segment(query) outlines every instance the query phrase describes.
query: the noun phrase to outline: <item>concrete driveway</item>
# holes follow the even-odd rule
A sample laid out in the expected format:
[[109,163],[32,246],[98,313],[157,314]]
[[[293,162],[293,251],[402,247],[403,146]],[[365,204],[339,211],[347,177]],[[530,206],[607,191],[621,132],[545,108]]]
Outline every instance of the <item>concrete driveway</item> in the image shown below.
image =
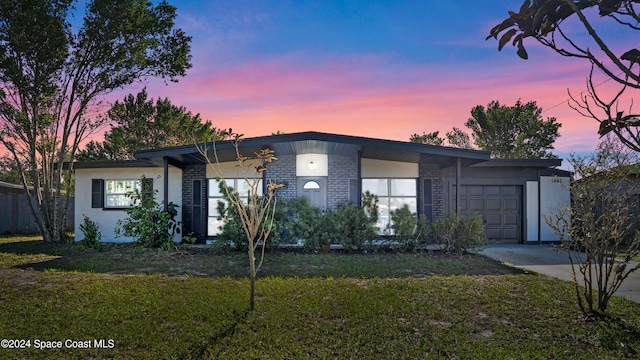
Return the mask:
[[[484,247],[480,254],[484,255],[492,259],[512,265],[519,268],[538,273],[565,280],[572,281],[572,274],[571,267],[566,250],[562,249],[558,246],[548,245],[490,245]],[[621,296],[640,304],[640,269],[625,279],[622,285],[615,295]],[[634,266],[638,263],[634,263],[630,266]]]

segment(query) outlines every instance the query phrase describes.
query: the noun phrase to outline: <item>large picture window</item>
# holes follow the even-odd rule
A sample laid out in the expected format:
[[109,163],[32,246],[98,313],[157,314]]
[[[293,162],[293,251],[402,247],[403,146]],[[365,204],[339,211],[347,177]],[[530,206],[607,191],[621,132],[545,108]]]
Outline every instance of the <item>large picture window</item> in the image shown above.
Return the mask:
[[136,190],[141,191],[141,184],[140,180],[105,180],[104,183],[105,187],[104,202],[104,208],[127,208],[133,206],[133,198],[128,195]]
[[[224,196],[219,187],[219,180],[215,179],[208,179],[208,212],[207,235],[210,236],[216,236],[221,232],[220,228],[224,225],[224,220],[218,210],[218,202],[224,202]],[[248,199],[251,188],[250,184],[244,179],[225,179],[225,184],[237,191],[241,198]],[[258,180],[258,196],[262,195],[262,180]]]
[[362,192],[368,192],[378,197],[378,221],[376,225],[381,234],[392,235],[391,224],[391,212],[403,207],[406,203],[413,214],[417,212],[417,179],[387,178],[366,178],[362,180]]

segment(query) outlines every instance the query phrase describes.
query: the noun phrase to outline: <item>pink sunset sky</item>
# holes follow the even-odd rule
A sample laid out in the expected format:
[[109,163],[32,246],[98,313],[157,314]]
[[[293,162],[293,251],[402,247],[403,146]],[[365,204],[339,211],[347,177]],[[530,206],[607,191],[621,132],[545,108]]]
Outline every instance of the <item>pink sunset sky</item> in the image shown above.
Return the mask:
[[[126,94],[138,92],[145,85],[151,98],[168,97],[173,104],[185,107],[220,128],[231,128],[248,136],[268,135],[278,130],[285,132],[317,131],[407,141],[412,133],[439,131],[442,135],[453,127],[463,128],[472,107],[496,100],[505,105],[512,105],[520,98],[522,102],[535,101],[543,110],[543,118],[556,117],[562,125],[555,153],[562,156],[570,152],[592,151],[598,142],[597,121],[583,118],[567,106],[569,88],[575,95],[584,90],[589,65],[581,60],[563,57],[530,41],[526,43],[531,59],[522,61],[515,53],[515,48],[507,46],[499,53],[495,39],[484,41],[490,29],[505,18],[508,10],[518,10],[521,0],[480,1],[303,1],[289,2],[219,1],[202,1],[177,3],[179,17],[176,24],[193,37],[192,48],[193,66],[179,83],[166,84],[155,80],[133,86],[111,95],[110,99],[122,99]],[[613,32],[610,39],[623,43],[625,38]],[[576,34],[582,37],[581,28],[575,27]],[[611,86],[613,82],[606,82],[602,87]],[[93,139],[102,140],[99,134]]]

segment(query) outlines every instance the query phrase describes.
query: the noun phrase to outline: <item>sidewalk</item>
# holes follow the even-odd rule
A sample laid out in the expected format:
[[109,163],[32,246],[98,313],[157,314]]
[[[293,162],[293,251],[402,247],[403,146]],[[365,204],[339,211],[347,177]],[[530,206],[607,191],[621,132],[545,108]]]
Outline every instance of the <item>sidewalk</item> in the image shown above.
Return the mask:
[[[566,250],[562,249],[558,246],[548,245],[517,245],[493,245],[485,246],[479,254],[484,255],[492,259],[512,265],[516,267],[568,281],[572,281],[572,274],[571,267]],[[640,270],[637,270],[624,280],[622,285],[615,295],[621,296],[640,304]],[[634,266],[638,263],[630,263],[629,266]]]

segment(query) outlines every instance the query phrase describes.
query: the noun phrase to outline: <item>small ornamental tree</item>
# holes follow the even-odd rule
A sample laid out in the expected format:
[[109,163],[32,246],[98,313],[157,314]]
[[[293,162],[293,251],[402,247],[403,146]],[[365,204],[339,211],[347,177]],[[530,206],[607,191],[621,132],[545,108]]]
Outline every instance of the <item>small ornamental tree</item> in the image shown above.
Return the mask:
[[[272,182],[266,185],[266,191],[262,192],[262,175],[266,170],[267,164],[277,160],[273,150],[266,148],[254,153],[252,157],[242,155],[239,148],[243,134],[234,133],[230,129],[221,131],[218,135],[219,139],[227,139],[233,143],[236,154],[237,166],[248,190],[248,194],[241,194],[227,186],[220,186],[225,194],[225,198],[236,211],[244,234],[246,236],[250,270],[250,294],[249,309],[253,312],[255,305],[255,289],[257,274],[263,264],[267,239],[273,228],[277,201],[276,192],[285,185]],[[222,169],[214,141],[212,145],[213,159],[209,157],[209,148],[207,144],[197,145],[198,150],[205,158],[209,167],[213,170],[219,180],[223,183],[225,182],[225,175]],[[256,256],[256,249],[262,244],[258,260]]]
[[561,239],[572,266],[572,272],[578,304],[584,315],[588,317],[601,317],[605,315],[610,299],[630,274],[639,269],[640,265],[632,265],[631,260],[640,254],[640,234],[637,229],[638,195],[640,188],[637,167],[620,163],[621,158],[627,158],[626,154],[601,146],[595,155],[581,156],[571,155],[570,162],[574,171],[574,178],[571,184],[572,203],[570,207],[558,209],[554,215],[546,218],[546,222],[553,228]]

